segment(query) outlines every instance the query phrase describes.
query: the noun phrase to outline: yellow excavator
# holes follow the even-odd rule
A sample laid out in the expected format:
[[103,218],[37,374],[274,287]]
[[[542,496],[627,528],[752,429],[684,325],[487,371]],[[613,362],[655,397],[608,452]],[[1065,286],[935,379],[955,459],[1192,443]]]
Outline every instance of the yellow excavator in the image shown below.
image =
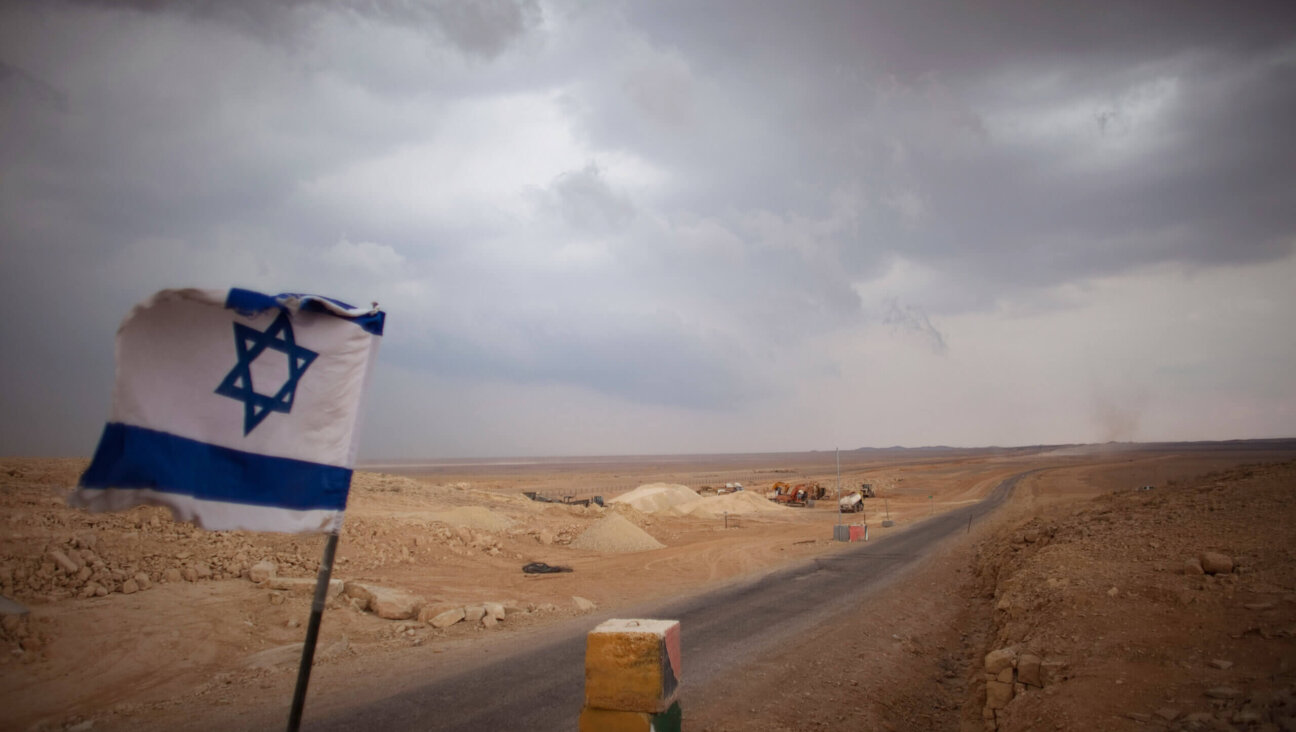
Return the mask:
[[826,491],[818,482],[793,485],[780,481],[773,484],[770,500],[783,505],[798,507],[807,506],[810,501],[824,498]]

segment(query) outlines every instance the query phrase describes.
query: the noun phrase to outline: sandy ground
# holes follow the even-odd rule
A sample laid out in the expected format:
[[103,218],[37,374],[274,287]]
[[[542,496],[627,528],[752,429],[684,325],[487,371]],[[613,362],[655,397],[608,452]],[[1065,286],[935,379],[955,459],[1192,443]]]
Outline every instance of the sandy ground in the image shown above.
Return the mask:
[[[981,729],[987,724],[984,655],[1000,648],[1049,659],[1062,677],[1041,689],[1029,685],[988,719],[1000,728],[1213,729],[1205,724],[1281,724],[1293,678],[1295,469],[1279,462],[1296,456],[1290,443],[1238,445],[842,453],[842,487],[870,482],[879,490],[863,517],[875,539],[981,497],[1008,475],[1043,467],[994,518],[955,538],[848,619],[723,682],[700,708],[686,710],[686,725],[695,729],[916,728]],[[497,602],[509,611],[495,628],[465,621],[439,629],[417,619],[385,620],[344,595],[331,600],[325,615],[309,703],[362,703],[414,684],[430,669],[448,671],[591,616],[764,573],[792,561],[843,549],[829,538],[838,518],[831,499],[810,507],[714,516],[535,503],[520,494],[613,497],[646,483],[667,482],[697,488],[736,482],[761,493],[775,481],[836,483],[832,453],[384,466],[356,476],[334,577],[395,588],[420,598],[426,620],[443,609]],[[0,591],[31,610],[4,620],[0,668],[0,729],[241,729],[286,717],[310,600],[304,591],[270,589],[247,579],[253,564],[271,559],[281,576],[312,578],[322,547],[322,538],[194,530],[153,507],[97,516],[64,507],[63,498],[85,463],[74,460],[0,460]],[[612,512],[665,548],[626,553],[584,537]],[[1242,572],[1216,576],[1182,574],[1183,562],[1204,550],[1235,556]],[[531,561],[570,566],[571,573],[535,576],[520,572]],[[1208,698],[1206,684],[1224,685],[1237,694]]]

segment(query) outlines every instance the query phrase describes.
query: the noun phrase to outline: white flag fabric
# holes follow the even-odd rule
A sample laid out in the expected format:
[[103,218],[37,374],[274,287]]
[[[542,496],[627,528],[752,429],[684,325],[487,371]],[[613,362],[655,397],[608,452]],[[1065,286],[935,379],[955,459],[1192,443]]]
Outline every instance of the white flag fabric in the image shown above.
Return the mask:
[[362,400],[383,331],[385,312],[353,307],[325,297],[293,294],[268,295],[240,289],[221,291],[186,289],[161,291],[131,310],[118,330],[112,412],[94,456],[70,502],[96,511],[122,510],[140,504],[169,506],[175,518],[212,530],[237,529],[289,532],[333,531],[339,529],[354,466]]

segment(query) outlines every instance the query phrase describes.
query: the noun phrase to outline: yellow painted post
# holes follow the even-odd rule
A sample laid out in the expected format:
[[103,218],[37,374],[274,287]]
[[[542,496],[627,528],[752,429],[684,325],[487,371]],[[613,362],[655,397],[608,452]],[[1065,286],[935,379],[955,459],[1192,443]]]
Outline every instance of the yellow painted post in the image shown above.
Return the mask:
[[678,701],[681,679],[679,622],[671,620],[633,619],[611,619],[599,625],[587,635],[585,703],[579,722],[579,732],[679,732],[682,726],[682,715]]

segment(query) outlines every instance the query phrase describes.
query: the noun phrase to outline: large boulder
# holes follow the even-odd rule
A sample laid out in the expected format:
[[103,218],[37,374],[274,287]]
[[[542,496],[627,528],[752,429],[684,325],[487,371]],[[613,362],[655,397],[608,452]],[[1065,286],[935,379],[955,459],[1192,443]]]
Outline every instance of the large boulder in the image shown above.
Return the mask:
[[1228,574],[1233,571],[1234,563],[1230,556],[1215,552],[1203,552],[1199,558],[1203,571],[1207,574]]
[[987,681],[987,696],[986,707],[990,709],[1000,709],[1006,707],[1013,697],[1013,685],[1010,683],[1005,683],[997,681]]
[[344,585],[344,595],[353,599],[357,608],[361,610],[368,610],[372,594],[367,583],[355,581],[347,581]]
[[996,677],[1004,668],[1013,668],[1016,661],[1016,652],[1014,648],[1003,648],[991,652],[986,655],[984,660],[985,670],[988,676]]
[[429,624],[436,628],[444,628],[464,620],[465,616],[464,608],[460,607],[456,607],[442,612],[429,620]]
[[424,602],[422,598],[401,590],[370,585],[367,589],[371,593],[368,605],[370,612],[382,618],[392,620],[402,620],[415,617]]
[[59,569],[65,573],[70,574],[76,573],[80,567],[63,552],[59,550],[54,550],[49,553],[49,558]]
[[1031,686],[1040,687],[1044,686],[1041,674],[1041,669],[1042,659],[1036,655],[1023,653],[1018,659],[1017,670],[1017,678],[1019,682]]
[[1048,686],[1060,682],[1066,677],[1068,664],[1066,660],[1062,659],[1043,660],[1040,665],[1040,678],[1042,686]]
[[[296,594],[313,595],[318,583],[316,578],[299,578],[275,577],[268,580],[267,585],[269,589],[290,592]],[[340,595],[344,587],[344,583],[340,580],[330,579],[326,597],[332,598]]]
[[253,565],[249,570],[248,576],[250,581],[258,583],[267,581],[275,577],[277,573],[277,565],[274,561],[263,560]]
[[430,624],[434,618],[444,612],[457,609],[462,609],[462,607],[449,603],[440,602],[436,603],[425,603],[420,609],[416,617],[417,622]]

